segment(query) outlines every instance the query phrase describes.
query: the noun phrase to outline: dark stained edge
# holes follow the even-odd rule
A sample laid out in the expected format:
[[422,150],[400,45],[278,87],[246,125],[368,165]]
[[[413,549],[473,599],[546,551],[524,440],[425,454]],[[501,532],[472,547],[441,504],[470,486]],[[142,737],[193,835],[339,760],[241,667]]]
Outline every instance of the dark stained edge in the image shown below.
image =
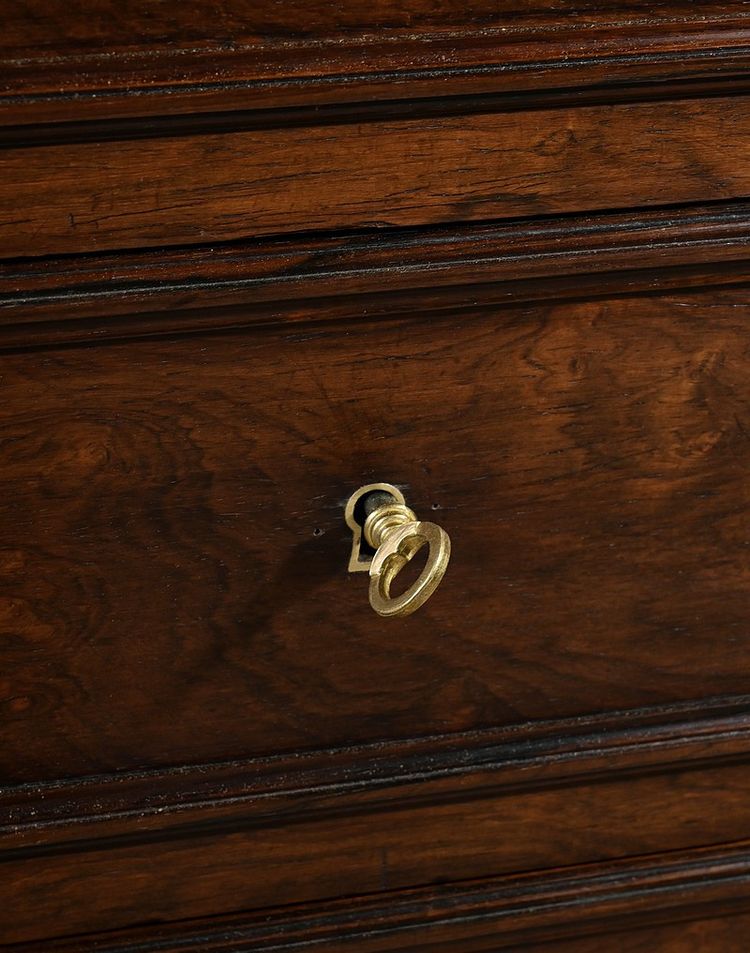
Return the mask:
[[[720,68],[703,78],[688,77],[684,79],[667,76],[659,82],[592,83],[584,86],[554,87],[464,94],[459,90],[437,96],[414,97],[402,100],[384,97],[376,101],[342,101],[317,106],[277,107],[249,110],[245,107],[230,111],[90,120],[80,120],[10,125],[0,124],[0,150],[97,142],[158,139],[301,127],[335,126],[366,122],[431,119],[482,114],[497,114],[576,107],[719,98],[750,95],[750,52],[746,71],[723,75]],[[603,60],[598,64],[604,69],[613,65]]]
[[9,261],[0,265],[0,348],[96,341],[250,326],[394,316],[406,312],[426,312],[613,293],[651,292],[672,288],[747,282],[750,278],[750,202],[623,213],[563,216],[505,224],[386,230],[327,237],[299,237],[173,249]]
[[378,811],[413,803],[436,803],[448,799],[468,799],[491,793],[527,790],[675,770],[696,765],[744,762],[750,758],[750,696],[733,696],[576,718],[523,724],[507,728],[378,743],[340,749],[304,752],[225,763],[192,765],[0,788],[0,861],[32,853],[72,849],[76,842],[169,838],[237,824],[287,825],[297,819]]
[[9,951],[80,953],[182,953],[196,949],[210,953],[228,953],[241,950],[274,951],[316,950],[320,953],[396,953],[407,949],[479,951],[516,948],[525,944],[621,931],[630,928],[744,913],[750,909],[750,843],[739,843],[560,869],[551,872],[517,875],[269,910],[261,913],[138,928],[83,937],[5,947]]
[[750,16],[741,5],[708,12],[700,5],[691,13],[678,3],[672,15],[668,10],[646,17],[624,12],[596,16],[589,13],[499,19],[495,25],[421,31],[398,29],[346,33],[305,39],[251,39],[231,44],[206,42],[185,48],[152,46],[59,55],[52,51],[26,52],[0,60],[0,124],[8,126],[82,119],[101,120],[142,116],[161,116],[319,106],[331,103],[361,103],[455,95],[477,95],[589,86],[693,81],[705,77],[745,78],[750,67]]

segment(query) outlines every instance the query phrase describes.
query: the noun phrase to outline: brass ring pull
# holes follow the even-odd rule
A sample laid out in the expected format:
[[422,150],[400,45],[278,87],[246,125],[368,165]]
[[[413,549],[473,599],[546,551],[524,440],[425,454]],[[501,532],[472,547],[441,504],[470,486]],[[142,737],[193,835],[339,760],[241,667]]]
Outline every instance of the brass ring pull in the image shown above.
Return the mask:
[[[448,534],[436,523],[419,521],[414,512],[406,506],[403,496],[398,489],[387,484],[374,484],[360,488],[350,499],[346,511],[346,519],[354,534],[350,571],[369,571],[370,578],[369,597],[372,608],[382,617],[408,616],[425,603],[439,585],[449,562],[451,546]],[[397,575],[424,546],[429,546],[427,561],[418,579],[402,595],[391,597],[391,588]],[[373,556],[362,552],[365,547],[375,551]],[[364,525],[360,522],[365,515]]]

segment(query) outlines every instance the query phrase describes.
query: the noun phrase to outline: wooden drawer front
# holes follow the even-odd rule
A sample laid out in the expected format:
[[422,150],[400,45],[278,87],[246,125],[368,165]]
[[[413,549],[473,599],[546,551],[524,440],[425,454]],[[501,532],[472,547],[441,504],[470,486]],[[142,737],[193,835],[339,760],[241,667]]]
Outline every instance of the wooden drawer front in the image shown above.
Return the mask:
[[[619,777],[613,762],[611,778],[593,777],[574,786],[527,781],[503,790],[502,769],[495,772],[498,789],[477,790],[476,775],[456,779],[441,799],[433,788],[418,783],[371,790],[369,804],[346,790],[308,792],[302,803],[275,812],[273,802],[235,805],[230,819],[211,802],[118,818],[106,815],[25,832],[25,845],[0,833],[0,930],[4,942],[22,942],[150,924],[179,921],[172,943],[154,942],[156,950],[294,950],[311,936],[319,936],[322,949],[378,953],[431,949],[428,940],[453,940],[461,950],[515,948],[524,930],[562,936],[586,932],[598,921],[642,923],[649,915],[666,919],[749,905],[750,845],[745,840],[750,820],[750,772],[745,765],[646,772],[636,780]],[[107,936],[85,940],[74,949],[134,953],[152,948],[135,938],[132,946]],[[276,917],[263,912],[241,923],[216,922],[190,927],[190,918],[227,916],[277,906]],[[352,897],[351,908],[325,910],[329,900]],[[287,908],[298,903],[309,904],[307,917]]]
[[387,225],[398,226],[733,198],[750,195],[750,104],[745,97],[596,106],[419,119],[351,122],[315,127],[280,128],[120,141],[87,142],[6,149],[0,160],[0,256],[17,256],[204,242],[303,230],[348,229]]
[[[0,740],[5,780],[36,780],[420,735],[750,691],[748,514],[750,502],[750,352],[745,291],[508,308],[426,320],[423,315],[357,325],[259,330],[4,355],[1,456],[2,655],[5,708]],[[342,506],[351,491],[375,479],[401,484],[416,511],[440,522],[452,535],[454,555],[442,587],[421,611],[406,620],[381,621],[367,605],[367,576],[347,574],[349,538]]]

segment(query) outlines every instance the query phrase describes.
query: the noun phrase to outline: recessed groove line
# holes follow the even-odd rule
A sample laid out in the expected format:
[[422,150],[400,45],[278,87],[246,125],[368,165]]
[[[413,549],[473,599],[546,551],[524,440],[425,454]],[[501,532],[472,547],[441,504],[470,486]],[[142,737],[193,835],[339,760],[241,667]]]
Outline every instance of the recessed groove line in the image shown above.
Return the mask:
[[[347,270],[343,269],[293,275],[266,276],[242,279],[195,279],[178,282],[117,284],[107,287],[96,285],[63,291],[40,291],[14,297],[0,294],[0,308],[11,308],[30,303],[95,300],[107,300],[134,293],[149,295],[160,293],[174,294],[199,289],[213,290],[250,288],[298,283],[306,278],[324,281],[335,281],[355,274],[364,277],[374,277],[396,271],[401,275],[410,274],[431,276],[437,272],[457,266],[473,267],[503,263],[508,264],[521,261],[540,262],[569,259],[573,260],[635,251],[642,246],[633,244],[607,247],[562,251],[454,258],[431,262],[415,263]],[[676,248],[699,248],[746,247],[749,235],[722,239],[678,239],[672,242],[650,243],[649,250],[655,252]],[[750,247],[746,255],[750,259]]]
[[[750,95],[750,69],[724,74],[718,73],[707,79],[678,78],[669,82],[623,81],[466,94],[458,92],[439,97],[432,95],[414,96],[404,99],[355,100],[317,106],[261,107],[252,110],[208,111],[186,116],[181,113],[112,119],[96,119],[0,127],[0,150],[95,142],[204,136],[299,127],[321,127],[365,123],[409,121],[434,118],[562,109],[578,106],[624,105],[655,101],[668,103],[686,99]],[[630,56],[588,57],[575,60],[529,62],[427,70],[304,78],[294,83],[315,85],[394,83],[407,78],[410,82],[546,72],[569,71],[574,68],[684,63],[685,51],[670,53],[653,53]],[[229,83],[178,86],[179,94],[215,93],[289,86],[289,78]],[[690,59],[716,61],[718,56],[750,55],[750,45],[741,47],[690,52]],[[169,87],[145,88],[141,90],[106,90],[107,97],[168,96],[176,91]],[[0,104],[63,100],[64,94],[37,96],[0,96]],[[76,92],[74,99],[100,98],[102,90]]]

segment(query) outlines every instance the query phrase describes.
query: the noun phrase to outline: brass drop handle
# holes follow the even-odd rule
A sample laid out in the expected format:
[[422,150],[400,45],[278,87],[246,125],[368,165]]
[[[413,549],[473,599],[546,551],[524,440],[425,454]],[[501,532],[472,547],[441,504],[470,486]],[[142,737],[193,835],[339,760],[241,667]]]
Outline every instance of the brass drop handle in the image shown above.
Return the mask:
[[[369,571],[370,578],[369,597],[372,608],[381,616],[405,616],[412,613],[426,602],[440,583],[448,565],[451,547],[449,535],[437,524],[420,520],[407,505],[401,491],[389,484],[370,484],[359,489],[348,501],[345,516],[353,534],[353,544],[349,567],[350,572]],[[391,588],[397,575],[426,544],[429,548],[427,561],[418,579],[402,595],[391,597]]]

